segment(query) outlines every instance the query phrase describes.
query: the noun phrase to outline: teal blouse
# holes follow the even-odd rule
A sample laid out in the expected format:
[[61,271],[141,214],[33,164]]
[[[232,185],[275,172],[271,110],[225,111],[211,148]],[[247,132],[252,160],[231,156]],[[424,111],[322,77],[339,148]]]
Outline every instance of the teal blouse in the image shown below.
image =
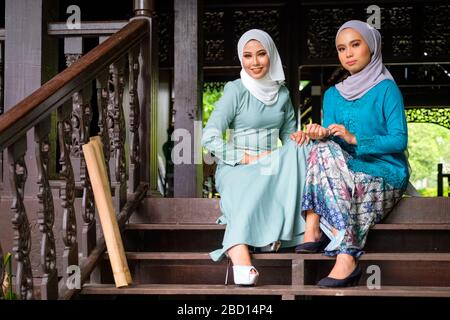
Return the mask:
[[323,107],[324,118],[322,126],[327,127],[331,124],[340,124],[345,126],[347,130],[356,136],[357,145],[351,145],[338,137],[332,137],[333,140],[340,144],[343,149],[353,156],[348,165],[353,171],[381,177],[395,188],[405,189],[409,179],[409,173],[407,159],[405,155],[408,137],[406,120],[403,101],[401,93],[395,82],[388,80],[383,80],[358,99],[351,101],[344,99],[334,86],[328,89],[324,94]]

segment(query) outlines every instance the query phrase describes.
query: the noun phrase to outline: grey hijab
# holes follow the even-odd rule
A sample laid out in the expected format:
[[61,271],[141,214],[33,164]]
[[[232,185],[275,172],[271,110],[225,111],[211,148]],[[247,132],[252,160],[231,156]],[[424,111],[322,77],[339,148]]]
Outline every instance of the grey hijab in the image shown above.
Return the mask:
[[341,95],[347,100],[355,100],[360,98],[374,86],[383,80],[388,79],[395,81],[390,73],[382,63],[381,46],[381,35],[375,28],[364,22],[357,20],[350,20],[342,25],[339,29],[336,35],[336,41],[340,32],[344,29],[351,28],[360,33],[367,44],[372,54],[371,60],[367,66],[357,73],[350,76],[335,86]]

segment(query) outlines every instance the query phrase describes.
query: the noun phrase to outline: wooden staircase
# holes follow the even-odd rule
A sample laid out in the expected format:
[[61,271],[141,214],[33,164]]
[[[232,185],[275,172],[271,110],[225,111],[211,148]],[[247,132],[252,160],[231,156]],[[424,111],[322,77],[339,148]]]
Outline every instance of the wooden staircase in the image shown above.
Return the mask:
[[[204,296],[223,296],[234,295],[251,297],[268,296],[290,300],[307,296],[351,296],[450,297],[450,198],[404,198],[384,222],[372,228],[360,263],[365,271],[358,287],[338,289],[321,289],[314,284],[329,273],[335,259],[319,254],[295,254],[292,249],[276,253],[253,253],[254,263],[261,275],[257,287],[238,287],[233,284],[232,273],[228,286],[224,285],[227,264],[225,260],[218,263],[212,262],[207,253],[220,247],[225,226],[213,224],[220,214],[218,199],[192,199],[146,198],[139,211],[132,216],[123,233],[128,262],[133,273],[134,285],[124,288],[115,288],[107,253],[101,264],[101,284],[85,284],[80,294],[81,299],[102,295],[154,295],[177,296],[187,295]],[[374,268],[380,271],[380,288],[370,288]]]

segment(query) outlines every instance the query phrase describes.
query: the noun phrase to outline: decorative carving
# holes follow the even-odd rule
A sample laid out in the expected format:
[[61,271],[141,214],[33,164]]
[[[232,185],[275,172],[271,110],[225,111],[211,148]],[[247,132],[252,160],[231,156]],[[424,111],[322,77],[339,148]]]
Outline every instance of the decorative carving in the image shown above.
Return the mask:
[[105,167],[107,168],[107,172],[109,184],[111,184],[110,172],[109,168],[110,152],[110,140],[108,120],[108,80],[109,74],[105,73],[97,77],[96,85],[97,87],[97,101],[99,117],[98,122],[99,131],[99,135],[102,141],[105,160]]
[[223,40],[205,40],[205,61],[208,62],[221,62],[225,60],[225,41]]
[[83,122],[83,114],[82,97],[80,92],[77,92],[72,95],[72,105],[73,105],[71,121],[72,131],[71,135],[72,137],[72,141],[70,147],[70,152],[71,156],[76,157],[80,157],[81,151],[82,140]]
[[217,33],[222,34],[225,32],[224,19],[224,12],[222,11],[218,11],[214,12],[208,11],[210,12],[204,12],[202,24],[204,34],[210,34]]
[[424,6],[423,18],[423,48],[429,57],[447,57],[450,50],[450,26],[448,23],[448,17],[450,14],[450,5],[436,5],[432,6]]
[[60,192],[61,205],[63,209],[63,241],[65,245],[64,254],[65,259],[64,263],[66,268],[72,264],[76,264],[78,259],[77,252],[78,248],[77,243],[77,236],[76,219],[74,207],[75,189],[75,183],[73,170],[69,153],[69,148],[71,140],[71,130],[72,132],[71,122],[67,120],[58,121],[58,135],[60,151],[60,157],[59,162],[61,165],[60,177],[65,181],[65,183]]
[[440,125],[450,130],[450,108],[421,108],[407,109],[405,110],[406,114],[407,121],[413,123],[432,123]]
[[125,139],[126,135],[125,128],[125,121],[123,107],[124,77],[125,67],[124,60],[121,60],[111,65],[110,70],[112,77],[112,91],[110,91],[110,104],[108,112],[108,118],[112,120],[110,131],[112,134],[112,148],[111,150],[114,156],[115,162],[115,181],[119,188],[119,206],[122,206],[126,200],[126,182],[128,178],[128,173],[126,168],[125,153]]
[[134,178],[138,178],[139,174],[140,156],[140,143],[139,136],[140,114],[140,108],[139,99],[137,91],[139,73],[140,69],[139,60],[139,45],[129,52],[128,59],[129,57],[129,85],[130,107],[130,141],[131,145],[130,152],[130,164],[134,166],[134,168],[137,172]]
[[408,7],[385,7],[381,8],[382,16],[382,20],[381,24],[383,29],[389,29],[394,31],[400,29],[410,29],[411,31],[413,24],[412,20],[413,12],[413,7],[409,6]]
[[304,24],[307,28],[306,35],[306,57],[309,59],[332,58],[336,57],[335,40],[336,32],[341,25],[348,20],[347,17],[352,17],[356,16],[354,8],[310,8],[306,9],[306,18]]
[[76,61],[81,58],[82,54],[65,54],[66,62],[66,66],[69,67]]
[[203,91],[206,92],[222,92],[226,83],[227,82],[204,82],[203,87]]
[[11,183],[14,194],[13,202],[11,208],[14,215],[12,221],[14,232],[14,244],[13,249],[17,263],[16,284],[16,289],[20,299],[29,300],[33,299],[33,279],[30,259],[31,239],[31,231],[24,204],[24,194],[25,184],[27,177],[27,170],[23,154],[17,157],[13,156],[11,166]]
[[38,217],[38,222],[42,233],[41,252],[41,261],[43,273],[43,278],[42,283],[45,284],[45,289],[41,291],[42,299],[57,298],[57,284],[55,281],[57,278],[55,240],[53,230],[55,216],[53,198],[49,182],[49,175],[48,171],[49,165],[49,160],[50,144],[48,134],[45,137],[37,141],[36,150],[36,157],[38,173],[38,179],[37,183],[39,187],[38,195],[37,196],[39,200]]
[[411,35],[393,35],[392,38],[392,55],[396,57],[400,56],[403,57],[411,57],[413,54],[413,36]]
[[[276,9],[269,9],[267,10],[238,10],[233,13],[233,28],[234,26],[233,34],[234,36],[233,41],[233,47],[235,47],[241,35],[248,30],[254,28],[262,29],[263,30],[270,34],[278,48],[281,48],[280,43],[280,12]],[[234,54],[234,58],[237,62],[239,60]]]
[[168,13],[159,13],[157,14],[159,25],[158,23],[159,31],[159,63],[162,65],[167,65],[173,59],[170,59],[171,51],[172,46],[173,47],[173,30],[171,26],[173,25],[173,16]]

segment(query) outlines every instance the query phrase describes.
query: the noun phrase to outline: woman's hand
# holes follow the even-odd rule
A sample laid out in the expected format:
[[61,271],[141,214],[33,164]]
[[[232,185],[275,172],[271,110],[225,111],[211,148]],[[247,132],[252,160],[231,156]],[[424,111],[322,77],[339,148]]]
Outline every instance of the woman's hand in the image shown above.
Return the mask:
[[268,151],[265,151],[256,156],[252,156],[246,153],[244,154],[244,158],[242,159],[240,163],[243,164],[249,164],[256,161],[261,158],[265,156],[266,156],[272,152],[270,150],[266,150]]
[[290,135],[291,140],[295,141],[298,145],[300,145],[304,143],[306,140],[306,144],[308,144],[310,139],[306,133],[302,131],[298,131]]
[[340,137],[348,143],[353,145],[357,145],[356,137],[345,128],[345,126],[337,124],[332,124],[327,128],[331,131],[330,132],[332,135]]
[[318,124],[308,124],[305,131],[309,138],[316,140],[324,139],[330,135],[330,131],[326,128],[325,128]]

